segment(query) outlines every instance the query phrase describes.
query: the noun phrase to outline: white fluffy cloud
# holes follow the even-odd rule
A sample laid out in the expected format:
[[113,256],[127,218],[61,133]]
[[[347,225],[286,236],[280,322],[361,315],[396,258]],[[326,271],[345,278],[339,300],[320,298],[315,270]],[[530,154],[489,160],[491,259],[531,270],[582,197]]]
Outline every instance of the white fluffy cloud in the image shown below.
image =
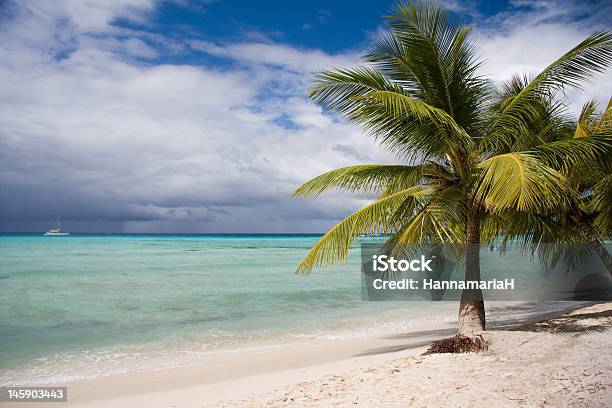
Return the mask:
[[258,64],[280,67],[295,72],[310,73],[325,69],[353,66],[359,62],[359,53],[354,53],[335,55],[330,55],[318,50],[304,50],[285,45],[260,42],[229,44],[225,46],[220,46],[204,41],[191,41],[191,48],[213,55],[228,58],[245,63]]
[[121,18],[139,22],[144,22],[149,14],[156,6],[155,0],[57,0],[53,1],[39,0],[30,0],[22,4],[24,8],[41,19],[45,19],[54,23],[63,21],[72,25],[78,33],[99,33],[116,29],[112,24],[115,20]]
[[[0,96],[0,192],[1,230],[44,229],[59,209],[71,230],[223,232],[252,231],[321,231],[361,203],[358,199],[341,197],[312,201],[291,199],[290,192],[305,180],[335,167],[366,162],[392,162],[391,158],[355,127],[325,113],[305,97],[310,74],[325,67],[355,65],[359,54],[352,50],[337,55],[261,40],[227,44],[187,39],[182,46],[195,52],[227,59],[231,68],[167,63],[155,64],[155,58],[166,50],[165,39],[119,28],[112,23],[118,18],[146,23],[157,4],[146,0],[131,0],[110,2],[65,0],[52,7],[50,2],[34,1],[12,6],[11,18],[0,22],[4,34],[0,49],[0,80],[3,86]],[[489,62],[485,69],[496,79],[504,79],[516,70],[538,70],[582,38],[590,29],[579,24],[529,20],[528,10],[521,21],[510,23],[511,16],[498,16],[499,25],[477,28],[476,35]]]
[[[604,30],[610,25],[606,18],[612,13],[612,6],[608,3],[595,4],[586,2],[554,1],[542,1],[536,2],[519,0],[511,2],[515,7],[511,12],[502,13],[475,27],[475,38],[482,56],[486,61],[482,69],[483,75],[495,80],[508,80],[515,74],[536,74],[596,30]],[[583,87],[583,91],[569,90],[567,96],[571,111],[575,113],[579,112],[581,106],[587,99],[595,97],[605,106],[612,93],[612,72],[607,72],[599,75]]]

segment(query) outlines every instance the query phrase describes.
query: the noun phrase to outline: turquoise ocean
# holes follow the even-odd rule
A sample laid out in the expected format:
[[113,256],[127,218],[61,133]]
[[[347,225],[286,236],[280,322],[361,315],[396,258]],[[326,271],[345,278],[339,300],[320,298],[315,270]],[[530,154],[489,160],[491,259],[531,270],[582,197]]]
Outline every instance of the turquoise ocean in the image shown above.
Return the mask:
[[361,300],[359,257],[359,247],[352,250],[347,263],[316,271],[309,276],[296,276],[293,270],[317,239],[317,235],[74,235],[67,237],[45,237],[36,235],[1,235],[0,243],[0,383],[53,383],[100,376],[132,369],[165,367],[199,361],[208,353],[292,342],[310,338],[325,339],[362,335],[394,325],[406,327],[413,323],[434,318],[437,305],[406,302],[366,302]]

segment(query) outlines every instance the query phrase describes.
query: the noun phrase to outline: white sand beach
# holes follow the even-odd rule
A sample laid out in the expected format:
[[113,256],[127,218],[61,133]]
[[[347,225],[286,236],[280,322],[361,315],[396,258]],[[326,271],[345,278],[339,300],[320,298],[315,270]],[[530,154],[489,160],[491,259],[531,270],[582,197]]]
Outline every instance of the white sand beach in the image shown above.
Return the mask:
[[422,355],[431,341],[453,335],[455,330],[452,323],[433,322],[406,332],[383,334],[377,336],[313,342],[265,351],[219,356],[204,366],[170,369],[126,375],[120,375],[68,384],[70,407],[255,407],[297,406],[318,407],[397,407],[414,406],[473,407],[610,406],[612,402],[612,375],[609,368],[612,364],[612,352],[609,347],[611,332],[606,330],[612,325],[612,303],[593,305],[565,313],[557,311],[547,312],[533,305],[499,306],[491,308],[490,349],[483,353]]
[[279,406],[338,407],[354,406],[365,407],[547,407],[608,407],[612,405],[612,375],[609,369],[612,364],[612,353],[609,348],[611,332],[607,331],[612,325],[612,304],[605,304],[582,309],[544,323],[523,327],[516,331],[493,330],[490,334],[491,349],[481,354],[460,354],[414,355],[320,379],[284,387],[269,394],[257,396],[237,402],[227,402],[220,406],[275,407]]

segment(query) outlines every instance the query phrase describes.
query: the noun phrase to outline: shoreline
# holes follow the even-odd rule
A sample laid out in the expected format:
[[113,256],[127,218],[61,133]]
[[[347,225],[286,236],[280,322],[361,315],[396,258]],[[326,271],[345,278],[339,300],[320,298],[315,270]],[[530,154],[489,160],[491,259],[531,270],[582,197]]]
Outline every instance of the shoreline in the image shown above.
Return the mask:
[[[386,363],[391,360],[419,356],[433,340],[455,335],[457,323],[448,321],[434,321],[416,325],[408,330],[393,330],[374,335],[331,340],[306,340],[269,349],[255,349],[213,354],[204,364],[188,367],[153,369],[143,372],[121,374],[67,383],[69,399],[67,406],[96,408],[130,406],[168,407],[208,406],[268,392],[297,383]],[[498,304],[489,305],[490,321],[493,330],[548,318],[580,306],[576,303],[556,304]]]
[[187,342],[179,337],[169,337],[162,340],[137,344],[121,344],[114,346],[42,356],[17,368],[0,371],[0,385],[27,384],[38,386],[78,383],[85,381],[96,381],[109,377],[136,375],[148,372],[191,368],[207,364],[211,361],[227,361],[251,354],[269,353],[318,344],[333,343],[337,341],[381,336],[429,325],[428,321],[445,322],[453,322],[456,305],[452,302],[441,302],[431,307],[426,307],[425,303],[404,307],[400,306],[399,310],[384,310],[357,318],[349,317],[332,322],[323,322],[318,326],[280,328],[264,333],[256,332],[233,336],[229,335],[230,342],[209,343],[207,339],[202,342]]
[[[186,394],[206,394],[206,404],[223,401],[227,395],[246,395],[272,384],[287,385],[296,380],[306,380],[334,372],[339,369],[346,370],[383,361],[390,355],[409,355],[441,335],[453,335],[457,323],[438,320],[430,323],[417,323],[410,328],[413,338],[406,340],[401,330],[392,329],[370,336],[363,335],[336,339],[303,339],[290,344],[282,344],[266,348],[249,348],[211,354],[204,365],[160,369],[143,372],[122,374],[68,383],[70,406],[121,406],[123,400],[126,406],[141,406],[135,399],[144,398],[143,403],[151,398],[156,401],[168,401],[157,406],[166,406]],[[256,388],[251,384],[259,384]],[[113,398],[107,399],[112,394]]]

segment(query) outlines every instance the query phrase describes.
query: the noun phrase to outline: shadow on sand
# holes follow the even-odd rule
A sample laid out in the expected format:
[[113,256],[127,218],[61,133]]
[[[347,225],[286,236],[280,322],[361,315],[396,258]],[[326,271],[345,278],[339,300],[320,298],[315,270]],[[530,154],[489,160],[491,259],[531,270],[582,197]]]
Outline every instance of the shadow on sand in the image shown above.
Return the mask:
[[[489,331],[521,331],[567,333],[580,333],[590,331],[603,331],[610,327],[610,322],[603,321],[599,324],[580,325],[580,320],[593,319],[612,318],[612,310],[593,313],[589,312],[570,314],[579,309],[599,303],[595,302],[568,303],[566,309],[550,311],[542,309],[542,303],[533,302],[523,304],[495,307],[490,307],[488,311],[491,317],[487,323]],[[405,339],[405,344],[374,348],[360,353],[354,356],[364,356],[398,352],[430,345],[432,341],[457,334],[455,328],[445,328],[447,329],[426,330],[395,334],[383,337],[390,340]]]

